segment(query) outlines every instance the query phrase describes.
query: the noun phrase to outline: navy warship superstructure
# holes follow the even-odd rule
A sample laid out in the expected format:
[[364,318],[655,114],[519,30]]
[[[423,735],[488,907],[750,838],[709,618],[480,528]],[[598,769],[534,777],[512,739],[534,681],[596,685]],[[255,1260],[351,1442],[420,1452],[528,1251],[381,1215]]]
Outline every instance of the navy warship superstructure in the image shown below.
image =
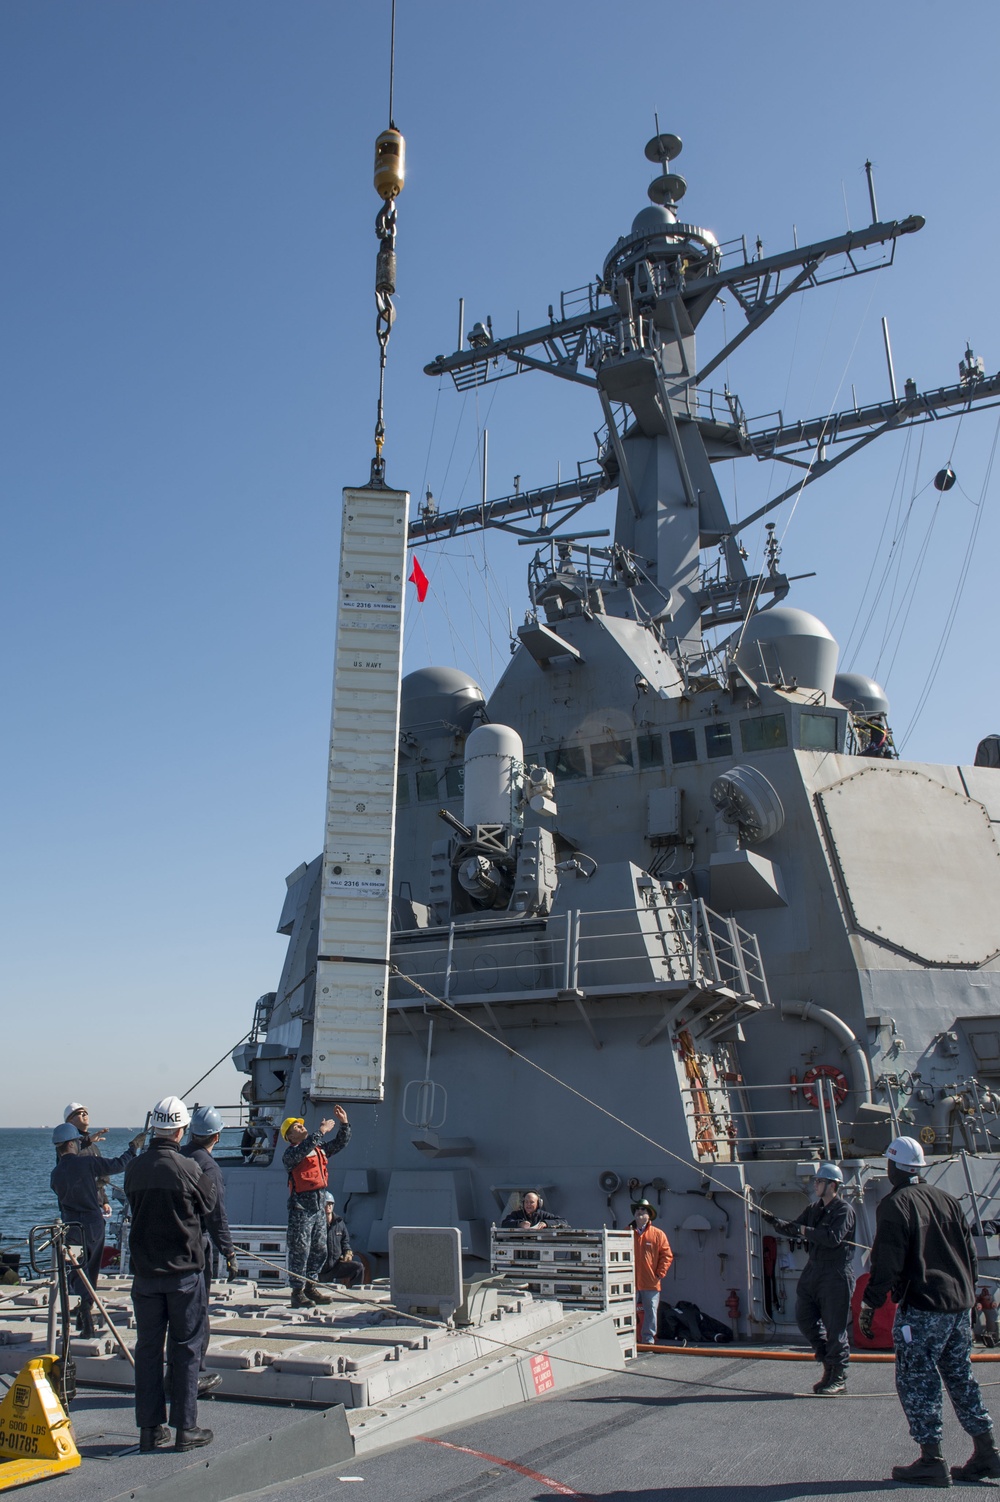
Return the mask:
[[[290,874],[279,929],[290,941],[278,988],[258,1000],[252,1035],[234,1054],[258,1147],[225,1169],[231,1222],[280,1226],[287,1192],[274,1129],[287,1114],[318,1122],[334,1099],[354,1104],[351,1148],[331,1161],[331,1180],[356,1245],[384,1272],[392,1226],[458,1226],[468,1266],[488,1269],[491,1227],[530,1185],[573,1227],[624,1227],[640,1194],[653,1199],[676,1256],[665,1289],[756,1336],[791,1327],[797,1254],[768,1277],[758,1205],[788,1216],[802,1207],[816,1157],[839,1159],[859,1208],[859,1242],[870,1242],[887,1141],[902,1130],[925,1143],[932,1178],[966,1198],[986,1262],[1000,1254],[991,1223],[1000,1158],[1000,756],[987,724],[973,765],[923,765],[896,756],[885,694],[872,679],[838,670],[838,644],[818,618],[792,606],[773,526],[760,572],[749,571],[741,533],[880,435],[998,402],[1000,383],[969,350],[958,382],[809,420],[750,424],[736,395],[709,386],[728,356],[796,294],[885,266],[922,219],[880,220],[853,232],[770,256],[681,219],[680,139],[658,133],[645,150],[658,169],[645,206],[605,259],[600,281],[564,298],[542,326],[504,338],[477,322],[460,349],[426,367],[464,390],[534,370],[586,387],[603,416],[597,460],[569,480],[444,512],[429,499],[408,523],[410,545],[499,527],[536,546],[529,568],[530,608],[502,677],[489,694],[456,668],[428,666],[394,681],[399,730],[383,752],[375,719],[353,751],[350,812],[389,820],[393,849],[327,837],[326,851]],[[712,466],[739,458],[786,460],[794,483],[739,523],[729,518]],[[389,979],[370,988],[376,1044],[357,1046],[354,1076],[329,1065],[345,1026],[331,977],[369,963]],[[706,359],[695,347],[699,322],[724,295],[746,315],[740,332]],[[356,657],[353,696],[335,697],[331,790],[338,776],[338,716],[365,716],[366,675],[387,665]],[[395,564],[368,606],[399,637],[404,580]],[[608,490],[618,491],[614,535],[580,529],[579,513]],[[342,564],[341,598],[362,614],[361,582]],[[378,941],[379,900],[391,914],[391,952]],[[355,928],[359,943],[335,949],[334,922]],[[338,636],[340,688],[350,675]]]

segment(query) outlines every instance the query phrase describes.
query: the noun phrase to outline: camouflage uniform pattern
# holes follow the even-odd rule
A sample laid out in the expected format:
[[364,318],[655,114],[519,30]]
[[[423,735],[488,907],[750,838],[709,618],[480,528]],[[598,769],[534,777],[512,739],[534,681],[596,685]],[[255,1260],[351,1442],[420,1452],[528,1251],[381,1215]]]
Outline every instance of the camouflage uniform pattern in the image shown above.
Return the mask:
[[[325,1209],[301,1203],[316,1198],[314,1193],[292,1196],[288,1209],[287,1248],[287,1265],[290,1273],[298,1273],[310,1283],[318,1280],[327,1259],[327,1228]],[[302,1284],[299,1278],[291,1278],[292,1289],[301,1291]]]
[[[302,1278],[311,1283],[318,1280],[327,1259],[327,1227],[325,1211],[325,1190],[316,1189],[298,1193],[291,1191],[288,1200],[287,1265],[289,1273],[301,1275],[290,1279],[293,1290],[302,1290]],[[351,1137],[351,1126],[344,1122],[332,1142],[325,1143],[320,1131],[313,1133],[296,1146],[287,1148],[281,1161],[289,1172],[312,1151],[318,1148],[330,1157],[346,1147]]]
[[[992,1429],[992,1420],[983,1403],[979,1385],[973,1376],[971,1362],[972,1336],[970,1311],[950,1312],[933,1312],[902,1308],[897,1310],[893,1327],[896,1389],[907,1420],[912,1440],[921,1445],[940,1442],[942,1435],[942,1378],[962,1428],[970,1435],[984,1434]],[[905,1326],[909,1328],[912,1339],[907,1343],[902,1332]]]

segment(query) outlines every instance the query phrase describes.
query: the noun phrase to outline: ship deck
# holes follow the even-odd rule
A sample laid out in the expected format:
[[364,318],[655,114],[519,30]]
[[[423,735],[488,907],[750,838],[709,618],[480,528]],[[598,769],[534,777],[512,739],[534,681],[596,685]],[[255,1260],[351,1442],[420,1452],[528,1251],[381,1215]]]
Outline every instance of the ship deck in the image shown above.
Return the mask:
[[[793,1502],[800,1498],[849,1497],[861,1502],[895,1488],[887,1479],[892,1465],[916,1455],[894,1392],[891,1363],[853,1367],[848,1395],[833,1401],[805,1396],[815,1374],[811,1364],[726,1355],[711,1357],[666,1354],[641,1356],[622,1371],[562,1394],[441,1431],[255,1492],[247,1487],[225,1495],[272,1497],[278,1502],[322,1502],[343,1492],[384,1502],[453,1502],[488,1496],[520,1502],[557,1495],[610,1502]],[[54,1482],[52,1495],[68,1502],[185,1498],[211,1494],[204,1466],[249,1441],[305,1421],[302,1411],[222,1399],[204,1401],[200,1422],[214,1428],[216,1443],[193,1455],[137,1454],[129,1395],[81,1391],[72,1415],[84,1461],[80,1470]],[[945,1452],[950,1464],[966,1459],[970,1446],[945,1401]],[[979,1367],[989,1411],[998,1414],[996,1366]]]

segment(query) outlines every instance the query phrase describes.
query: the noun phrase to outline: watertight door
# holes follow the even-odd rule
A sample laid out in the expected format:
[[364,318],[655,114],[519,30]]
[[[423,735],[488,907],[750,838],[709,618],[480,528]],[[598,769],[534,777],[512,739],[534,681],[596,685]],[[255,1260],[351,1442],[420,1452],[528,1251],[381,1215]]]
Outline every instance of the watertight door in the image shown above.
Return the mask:
[[397,753],[401,673],[408,493],[384,488],[344,489],[334,682],[311,1071],[309,1094],[313,1100],[382,1100],[383,1091]]

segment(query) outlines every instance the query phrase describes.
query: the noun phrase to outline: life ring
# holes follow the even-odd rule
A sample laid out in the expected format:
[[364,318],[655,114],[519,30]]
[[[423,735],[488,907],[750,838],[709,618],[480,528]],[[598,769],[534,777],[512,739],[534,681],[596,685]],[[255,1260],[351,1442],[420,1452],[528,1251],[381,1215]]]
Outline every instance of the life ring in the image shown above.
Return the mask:
[[[803,1095],[808,1105],[815,1108],[819,1107],[819,1095],[812,1082],[820,1078],[831,1080],[835,1105],[840,1106],[845,1100],[849,1089],[847,1077],[836,1065],[818,1065],[808,1068],[803,1077]],[[828,1093],[824,1090],[824,1106],[829,1109]]]

